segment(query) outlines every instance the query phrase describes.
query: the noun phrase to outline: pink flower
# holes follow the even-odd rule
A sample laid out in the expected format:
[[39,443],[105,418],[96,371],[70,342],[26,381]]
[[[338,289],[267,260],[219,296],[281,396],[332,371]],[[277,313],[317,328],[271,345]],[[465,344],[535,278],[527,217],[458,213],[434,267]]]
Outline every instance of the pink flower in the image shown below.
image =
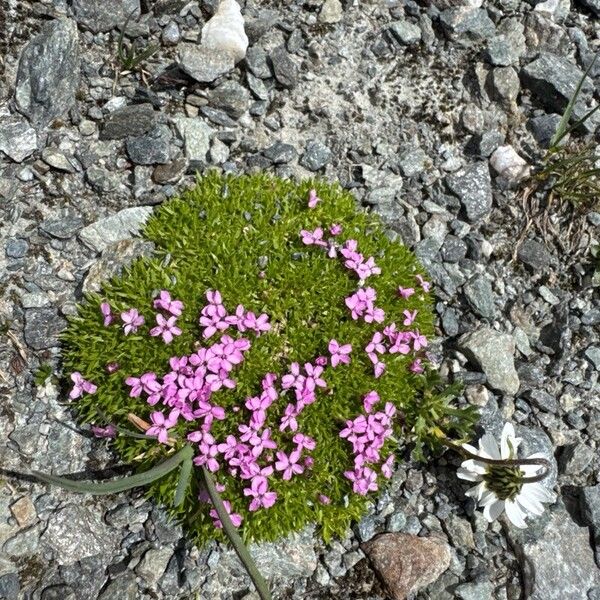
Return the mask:
[[249,511],[253,512],[262,507],[267,508],[273,506],[277,499],[277,492],[268,492],[268,483],[266,477],[257,477],[252,480],[250,488],[245,488],[243,492],[245,496],[250,496],[253,498],[249,506]]
[[417,281],[425,292],[429,292],[429,291],[431,287],[431,283],[424,280],[422,276],[418,273],[415,277]]
[[414,373],[419,374],[424,372],[424,368],[423,368],[421,359],[415,359],[411,364],[409,368],[410,371]]
[[203,442],[199,444],[200,454],[193,459],[193,463],[197,466],[205,466],[209,471],[214,472],[218,471],[220,467],[219,463],[216,458],[219,452],[217,444],[213,444]]
[[301,433],[298,433],[293,436],[293,442],[297,444],[300,451],[304,448],[308,450],[314,450],[316,446],[316,442],[312,438]]
[[279,430],[284,431],[288,426],[291,431],[297,431],[298,427],[298,424],[296,419],[297,415],[296,407],[292,404],[288,404],[285,410],[284,415],[280,421]]
[[416,310],[411,311],[407,309],[406,308],[403,312],[403,313],[405,317],[403,324],[406,326],[410,326],[414,321],[417,315],[418,311]]
[[326,387],[326,382],[320,377],[323,372],[323,367],[319,366],[314,366],[310,363],[305,363],[304,367],[307,375],[304,384],[306,390],[310,391],[314,391],[316,386],[321,387]]
[[276,454],[278,460],[275,462],[275,469],[278,471],[283,471],[283,480],[290,480],[293,474],[300,474],[304,471],[304,467],[297,463],[300,457],[300,451],[297,449],[292,451],[289,456],[283,452],[279,451]]
[[418,351],[422,348],[427,347],[428,343],[426,336],[420,334],[418,330],[411,333],[413,340],[413,350]]
[[382,322],[385,317],[384,310],[375,307],[374,303],[376,299],[376,292],[372,287],[359,288],[356,293],[346,298],[345,301],[346,306],[350,309],[352,318],[356,320],[362,317],[367,323],[376,322]]
[[155,299],[153,304],[154,308],[162,309],[174,316],[181,316],[184,306],[183,302],[179,300],[172,300],[169,292],[165,290],[161,290],[159,297]]
[[282,389],[288,389],[292,387],[301,387],[304,385],[305,377],[300,374],[300,368],[299,363],[295,362],[290,365],[290,373],[283,376],[282,378],[281,385]]
[[305,230],[301,230],[300,234],[302,241],[305,245],[316,245],[320,246],[327,247],[327,243],[323,239],[323,229],[320,227],[318,227],[312,232]]
[[101,438],[115,438],[117,434],[117,430],[115,426],[111,424],[103,427],[92,425],[91,428],[92,432],[96,437]]
[[414,288],[404,288],[401,286],[399,286],[397,291],[400,296],[404,299],[408,299],[411,295],[413,295],[415,291]]
[[137,309],[132,308],[127,311],[121,312],[121,318],[124,324],[123,327],[125,335],[127,335],[130,333],[135,333],[140,326],[144,324],[144,317],[140,315]]
[[114,315],[112,313],[110,306],[107,302],[100,303],[100,311],[103,316],[103,322],[104,326],[108,326],[112,323],[114,319]]
[[329,231],[332,236],[336,236],[342,233],[342,226],[339,224],[334,224],[330,226]]
[[84,392],[90,394],[96,393],[97,386],[91,382],[83,378],[80,372],[73,372],[70,377],[74,385],[69,395],[70,399],[76,399],[82,396]]
[[242,324],[245,329],[250,329],[254,331],[258,336],[260,333],[269,331],[271,328],[268,315],[263,313],[257,317],[254,312],[248,311],[243,319]]
[[331,364],[333,368],[337,367],[340,364],[348,364],[350,361],[350,357],[349,355],[352,349],[352,344],[347,344],[341,345],[334,339],[329,341],[328,349],[331,354]]
[[376,379],[380,377],[384,373],[386,366],[385,362],[379,361],[374,364],[374,375]]
[[250,437],[249,442],[252,447],[252,455],[255,457],[261,456],[260,455],[264,449],[273,449],[277,448],[277,444],[271,439],[271,431],[268,427],[259,435],[257,432]]
[[181,335],[182,331],[176,324],[177,319],[174,315],[167,319],[161,314],[157,314],[156,317],[157,326],[153,327],[149,332],[151,336],[162,336],[163,342],[167,344],[171,343],[174,337]]
[[319,494],[318,499],[321,504],[327,505],[331,503],[331,499],[327,496],[323,494]]
[[352,471],[345,471],[344,476],[353,482],[353,491],[360,495],[365,495],[370,491],[375,491],[378,489],[376,472],[367,467],[359,467]]
[[316,190],[312,189],[311,189],[309,193],[308,207],[311,208],[315,208],[316,206],[321,200],[317,195],[317,194]]
[[370,413],[376,403],[380,402],[380,396],[376,391],[372,390],[366,394],[363,398],[363,405],[365,412]]
[[[235,527],[239,527],[243,520],[240,514],[236,513],[232,513],[231,503],[224,499],[223,504],[229,516],[232,523]],[[209,514],[213,519],[213,523],[215,527],[220,529],[224,526],[218,516],[216,509],[212,508]]]
[[109,374],[113,374],[118,371],[120,367],[119,363],[115,362],[111,362],[106,364],[106,370]]
[[170,411],[168,418],[165,418],[162,412],[158,411],[151,413],[150,417],[153,424],[146,432],[147,436],[157,437],[159,442],[165,444],[168,440],[168,429],[172,428],[177,422],[180,412],[179,410],[174,409]]
[[381,471],[384,476],[388,479],[392,478],[393,472],[393,464],[395,458],[393,454],[390,454],[388,458],[384,462],[381,467]]

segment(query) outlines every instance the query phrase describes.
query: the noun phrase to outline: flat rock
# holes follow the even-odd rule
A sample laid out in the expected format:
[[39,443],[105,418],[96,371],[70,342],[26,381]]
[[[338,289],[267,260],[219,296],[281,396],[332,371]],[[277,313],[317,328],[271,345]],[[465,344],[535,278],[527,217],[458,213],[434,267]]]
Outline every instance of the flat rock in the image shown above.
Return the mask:
[[331,159],[332,153],[329,147],[319,140],[310,140],[306,145],[304,153],[300,160],[300,164],[309,170],[314,172],[319,170],[327,165]]
[[152,208],[146,206],[128,208],[108,217],[102,219],[82,229],[79,233],[80,239],[89,247],[100,253],[111,244],[117,242],[131,238],[132,235],[138,233],[152,212]]
[[83,282],[82,288],[83,292],[96,292],[100,290],[103,282],[121,273],[124,267],[128,266],[137,258],[151,256],[154,249],[154,244],[149,240],[135,239],[126,239],[110,245],[104,249],[100,259],[91,266]]
[[128,138],[126,144],[127,152],[131,160],[137,165],[166,164],[169,160],[170,148],[170,142],[172,138],[172,134],[170,128],[164,124],[160,124],[147,133],[140,136]]
[[487,216],[491,211],[493,198],[492,196],[491,179],[487,161],[483,161],[474,164],[446,178],[446,183],[449,189],[460,201],[466,213],[467,219],[471,222],[475,222],[480,220]]
[[118,109],[109,114],[100,133],[100,139],[104,140],[115,139],[123,139],[129,136],[140,136],[146,133],[155,126],[158,113],[154,111],[152,104],[148,103],[135,104]]
[[342,20],[343,14],[343,8],[340,0],[326,0],[323,4],[319,13],[319,21],[323,23],[330,24],[336,23]]
[[193,162],[205,164],[207,159],[207,154],[210,148],[210,138],[214,131],[211,127],[202,120],[197,118],[175,117],[173,122],[180,137],[184,142],[184,149],[186,157]]
[[133,17],[140,15],[140,0],[104,0],[100,2],[97,0],[73,0],[72,7],[75,18],[79,24],[84,26],[95,33],[106,32],[121,26],[123,26],[128,16],[133,13]]
[[535,240],[527,239],[519,246],[517,253],[518,259],[530,268],[534,273],[546,270],[552,262],[552,256],[545,245]]
[[59,344],[58,336],[66,326],[66,321],[58,315],[57,311],[53,308],[40,308],[25,311],[25,324],[24,335],[26,343],[35,350],[57,347]]
[[514,365],[515,342],[512,336],[498,332],[488,327],[483,327],[475,331],[464,335],[459,340],[459,346],[472,361],[484,372],[491,387],[509,395],[515,395],[520,385],[519,378]]
[[494,297],[490,281],[485,276],[480,275],[466,283],[463,287],[463,292],[468,303],[473,311],[478,315],[484,318],[489,319],[495,318],[496,310],[494,303]]
[[202,83],[207,83],[212,82],[222,75],[232,70],[235,67],[233,57],[228,53],[219,51],[213,48],[208,48],[195,44],[187,43],[180,46],[179,53],[179,66],[184,72],[195,80]]
[[394,600],[404,600],[409,596],[433,582],[451,565],[451,553],[448,545],[438,539],[418,536],[402,533],[386,533],[377,536],[373,540],[362,544],[362,548],[385,584]]
[[600,584],[599,572],[595,564],[587,527],[579,527],[561,503],[548,508],[542,516],[530,521],[529,528],[521,530],[513,527],[507,528],[507,535],[519,559],[524,585],[524,596],[530,600],[583,600],[588,597],[587,592]]
[[208,92],[208,99],[211,106],[224,111],[233,118],[238,118],[242,116],[248,108],[250,99],[250,92],[244,87],[235,81],[225,81]]
[[600,0],[579,0],[579,3],[587,8],[594,14],[598,17],[600,17]]
[[39,228],[53,237],[60,239],[68,239],[74,236],[83,226],[83,221],[80,215],[68,208],[57,211],[39,224]]
[[36,132],[25,119],[18,116],[6,118],[0,122],[0,150],[14,161],[20,163],[32,154],[37,149],[37,136]]
[[403,45],[416,45],[421,39],[421,30],[419,26],[408,21],[401,20],[393,23],[390,27],[390,31],[394,37]]
[[75,95],[79,82],[79,68],[80,64],[78,35],[76,23],[70,19],[62,18],[46,22],[41,28],[40,32],[27,44],[22,52],[18,66],[15,90],[15,99],[18,110],[28,117],[34,127],[43,128],[56,118],[64,115],[75,102]]
[[295,61],[290,56],[284,46],[279,46],[270,53],[269,58],[276,79],[284,88],[292,88],[296,85],[299,73],[299,68]]

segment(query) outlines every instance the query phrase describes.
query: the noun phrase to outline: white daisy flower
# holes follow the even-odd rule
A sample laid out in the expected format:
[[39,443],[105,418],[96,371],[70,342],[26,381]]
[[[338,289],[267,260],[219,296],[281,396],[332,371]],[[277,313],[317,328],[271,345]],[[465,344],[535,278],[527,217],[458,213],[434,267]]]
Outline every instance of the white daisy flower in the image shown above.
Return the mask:
[[[540,516],[544,510],[543,503],[553,503],[557,496],[542,485],[541,480],[545,475],[547,461],[542,453],[535,453],[525,459],[539,462],[535,464],[495,464],[472,459],[462,462],[457,474],[459,478],[479,483],[467,491],[466,495],[473,497],[482,508],[485,518],[490,522],[496,519],[505,511],[508,518],[516,527],[523,528],[527,526],[525,520],[526,516]],[[522,439],[515,437],[514,427],[510,423],[506,423],[502,432],[500,446],[491,434],[485,433],[479,441],[479,450],[468,444],[463,444],[462,448],[471,454],[486,459],[513,461],[517,460],[517,449]]]

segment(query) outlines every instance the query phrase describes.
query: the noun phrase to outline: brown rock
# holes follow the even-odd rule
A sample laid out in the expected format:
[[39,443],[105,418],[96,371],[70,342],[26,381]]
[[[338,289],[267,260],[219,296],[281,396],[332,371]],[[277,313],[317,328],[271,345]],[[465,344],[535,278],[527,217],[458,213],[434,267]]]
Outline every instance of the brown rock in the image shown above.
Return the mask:
[[19,526],[24,527],[34,522],[37,516],[36,510],[31,500],[28,496],[23,496],[11,505],[10,509]]
[[404,600],[410,595],[435,581],[450,566],[451,556],[448,545],[440,540],[401,533],[386,533],[378,536],[361,546],[389,591],[393,600]]

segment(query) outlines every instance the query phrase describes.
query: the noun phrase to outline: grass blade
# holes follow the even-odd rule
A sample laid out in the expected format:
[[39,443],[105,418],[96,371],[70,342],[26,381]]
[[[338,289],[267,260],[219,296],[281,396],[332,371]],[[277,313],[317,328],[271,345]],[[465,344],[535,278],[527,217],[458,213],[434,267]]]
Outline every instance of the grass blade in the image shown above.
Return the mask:
[[261,600],[272,600],[268,585],[258,570],[249,552],[234,526],[224,505],[215,487],[214,480],[211,473],[205,468],[201,468],[205,483],[207,492],[223,526],[224,531],[254,584]]
[[181,505],[185,497],[185,493],[188,487],[191,477],[193,464],[191,458],[186,458],[183,462],[181,466],[179,478],[174,499],[174,506],[177,507]]
[[107,482],[88,482],[78,481],[59,476],[49,475],[34,471],[31,474],[42,482],[57,486],[72,491],[80,493],[90,493],[96,495],[106,495],[128,490],[133,488],[147,485],[158,479],[163,477],[187,459],[191,461],[193,454],[192,446],[186,445],[173,456],[145,472],[116,480]]

